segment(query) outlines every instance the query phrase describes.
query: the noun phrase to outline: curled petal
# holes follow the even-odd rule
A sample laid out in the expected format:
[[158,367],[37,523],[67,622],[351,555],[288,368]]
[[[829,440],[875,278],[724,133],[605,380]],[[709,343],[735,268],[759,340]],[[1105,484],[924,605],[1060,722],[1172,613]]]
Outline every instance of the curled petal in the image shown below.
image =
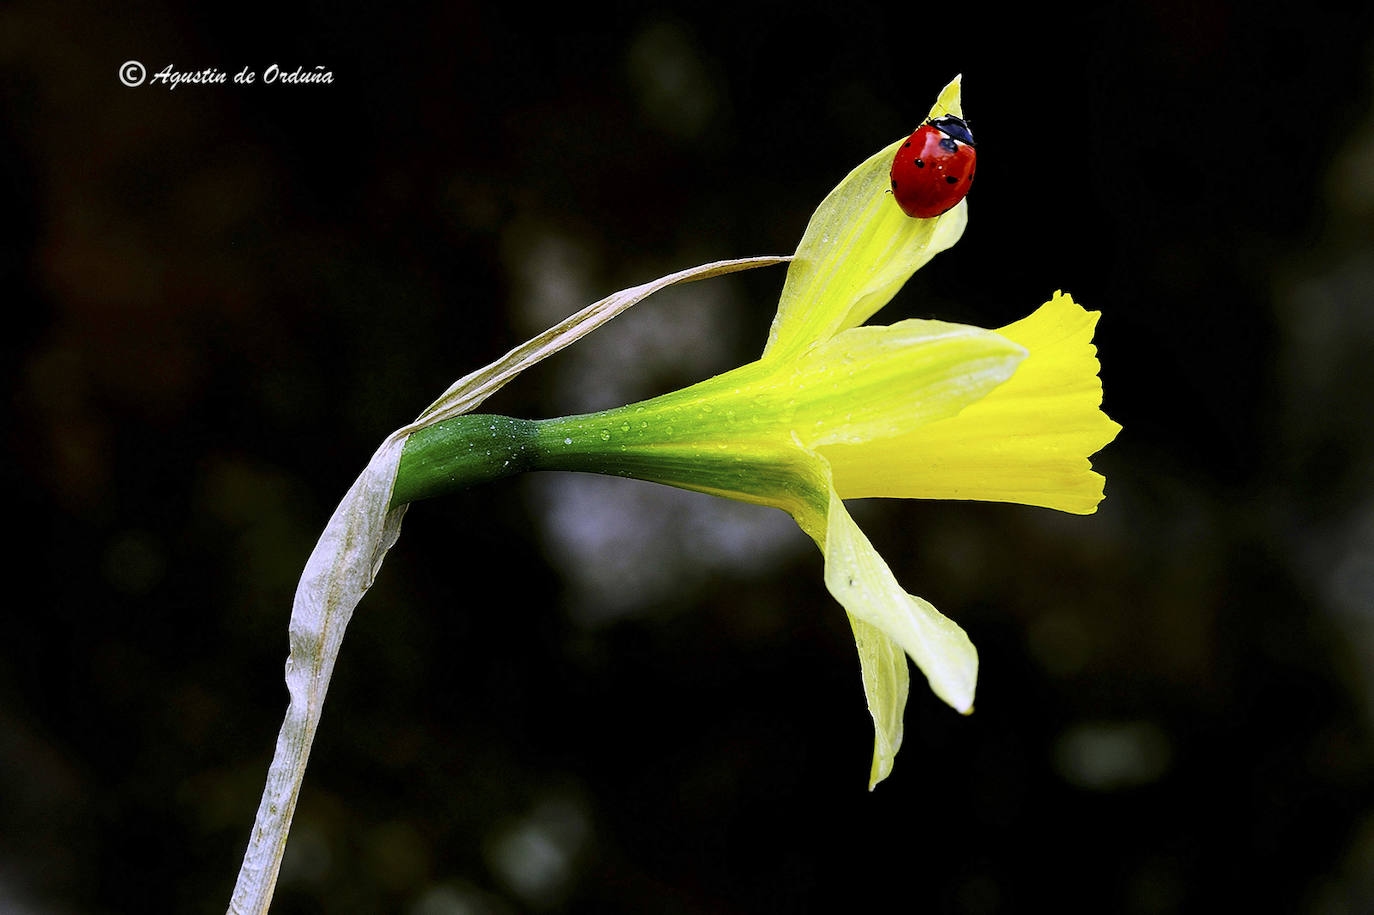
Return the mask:
[[976,651],[964,630],[925,601],[904,591],[897,582],[889,567],[849,515],[838,495],[832,491],[828,516],[824,575],[827,588],[851,615],[880,630],[900,645],[925,674],[934,693],[962,714],[972,711],[978,664]]
[[829,480],[829,469],[823,457],[810,453],[811,460],[797,467],[798,477],[816,495],[787,507],[799,524],[822,549],[825,560],[824,579],[828,590],[847,611],[856,639],[866,697],[875,728],[874,752],[870,776],[870,789],[889,774],[903,737],[903,715],[910,685],[905,656],[909,656],[924,673],[934,693],[964,715],[972,712],[978,665],[978,654],[965,632],[927,602],[902,590],[891,570],[853,520]]
[[857,618],[852,614],[847,614],[854,634],[861,666],[862,679],[870,713],[874,721],[875,739],[869,786],[870,790],[891,773],[896,755],[902,743],[904,710],[909,691],[908,663],[903,648],[876,627]]

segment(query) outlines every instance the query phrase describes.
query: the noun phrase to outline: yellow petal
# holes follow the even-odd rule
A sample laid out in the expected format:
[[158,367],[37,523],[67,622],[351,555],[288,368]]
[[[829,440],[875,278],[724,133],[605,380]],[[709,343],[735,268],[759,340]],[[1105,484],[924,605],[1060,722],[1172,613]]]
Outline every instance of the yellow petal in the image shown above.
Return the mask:
[[923,424],[954,416],[1012,377],[1027,350],[996,333],[979,328],[936,321],[912,319],[888,326],[855,327],[809,349],[795,361],[793,371],[780,380],[770,397],[785,398],[791,410],[779,409],[800,441],[809,448],[837,442],[860,442],[897,435]]
[[923,672],[935,694],[962,714],[972,711],[978,664],[976,650],[962,629],[927,602],[902,590],[890,569],[852,519],[838,495],[832,489],[827,522],[825,550],[825,581],[827,588],[852,616],[879,630],[901,646]]
[[976,650],[963,630],[925,601],[904,591],[880,555],[855,523],[831,483],[827,461],[817,453],[798,449],[793,458],[794,492],[806,494],[783,506],[822,550],[825,558],[824,578],[827,588],[849,615],[859,653],[865,691],[875,729],[874,755],[870,776],[870,788],[888,775],[902,740],[902,721],[908,690],[908,675],[903,653],[911,658],[925,675],[933,692],[961,713],[971,713],[979,664]]
[[1101,386],[1092,335],[1099,313],[1086,311],[1068,296],[1060,293],[1027,318],[998,331],[1030,351],[1011,379],[953,417],[925,425],[896,437],[855,444],[835,444],[820,449],[832,466],[836,489],[846,498],[874,496],[1005,501],[1049,507],[1080,514],[1094,512],[1103,495],[1103,477],[1092,470],[1088,457],[1113,439],[1121,427],[1101,413]]
[[960,73],[944,87],[930,111],[928,117],[932,119],[948,115],[963,118],[961,102],[961,81],[962,77]]
[[861,665],[862,680],[875,731],[874,749],[870,775],[870,790],[890,774],[903,737],[904,712],[909,690],[909,675],[906,654],[900,646],[876,627],[857,619],[853,614],[847,614],[854,633]]
[[[967,221],[967,208],[964,202],[937,218],[917,219],[905,216],[889,191],[891,163],[905,136],[860,164],[825,198],[812,217],[792,261],[764,354],[765,359],[788,357],[847,328],[860,325],[893,297],[915,270],[960,239]],[[961,113],[958,77],[944,89],[931,114]]]

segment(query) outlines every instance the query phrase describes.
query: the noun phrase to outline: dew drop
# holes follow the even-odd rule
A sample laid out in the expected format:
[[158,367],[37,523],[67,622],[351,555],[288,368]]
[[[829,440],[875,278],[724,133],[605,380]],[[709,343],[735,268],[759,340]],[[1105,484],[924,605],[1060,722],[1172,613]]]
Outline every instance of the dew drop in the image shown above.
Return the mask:
[[572,444],[572,440],[569,436],[564,439],[564,444],[566,445],[570,445]]

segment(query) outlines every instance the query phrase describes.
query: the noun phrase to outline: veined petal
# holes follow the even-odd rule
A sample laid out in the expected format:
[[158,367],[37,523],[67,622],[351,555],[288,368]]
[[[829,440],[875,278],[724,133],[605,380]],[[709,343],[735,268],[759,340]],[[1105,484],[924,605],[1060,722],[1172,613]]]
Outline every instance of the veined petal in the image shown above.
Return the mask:
[[795,433],[808,448],[840,442],[860,442],[897,435],[924,424],[954,416],[1014,375],[1027,350],[999,334],[979,328],[936,321],[912,319],[887,326],[853,327],[809,349],[795,361],[792,373],[779,383],[776,397],[786,396],[796,405],[789,419]]
[[[764,353],[766,359],[790,356],[847,328],[860,325],[891,299],[916,269],[959,240],[968,219],[965,201],[939,217],[918,220],[905,215],[891,196],[889,188],[891,163],[905,136],[860,164],[825,198],[812,217],[792,261]],[[961,115],[960,80],[957,76],[942,92],[929,116]]]
[[926,676],[934,693],[962,714],[972,711],[977,672],[977,652],[963,630],[925,601],[904,591],[872,544],[853,521],[838,494],[832,490],[828,515],[825,551],[825,582],[832,595],[855,617],[875,627],[900,644]]
[[832,466],[836,488],[846,498],[874,496],[1002,501],[1042,506],[1082,514],[1094,512],[1103,495],[1103,477],[1092,470],[1088,457],[1111,441],[1121,427],[1100,411],[1102,391],[1092,333],[1100,313],[1086,311],[1067,295],[1059,293],[1028,317],[997,331],[1030,351],[1011,379],[953,417],[925,425],[895,437],[856,444],[835,444],[821,449]]
[[824,486],[829,498],[811,498],[796,503],[787,509],[824,552],[826,587],[848,613],[856,638],[866,695],[876,731],[870,788],[888,775],[902,740],[902,719],[908,691],[908,679],[903,652],[919,666],[934,693],[964,715],[972,711],[978,664],[977,652],[965,632],[927,602],[902,590],[891,570],[853,520],[829,479],[829,468],[824,458],[813,452],[811,465],[797,470],[809,488]]

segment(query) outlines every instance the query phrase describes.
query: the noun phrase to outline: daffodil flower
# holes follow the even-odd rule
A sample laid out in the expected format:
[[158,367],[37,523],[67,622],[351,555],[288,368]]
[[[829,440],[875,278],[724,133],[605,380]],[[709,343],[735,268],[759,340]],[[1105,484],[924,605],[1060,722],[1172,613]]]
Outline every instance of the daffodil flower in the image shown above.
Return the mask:
[[[999,500],[1089,514],[1101,500],[1103,481],[1087,460],[1120,429],[1103,415],[1092,332],[1097,318],[1060,293],[1031,315],[998,331],[922,319],[862,327],[925,262],[960,239],[968,216],[965,202],[934,219],[909,219],[888,194],[889,168],[901,139],[856,168],[818,207],[794,256],[739,259],[692,268],[610,295],[455,383],[415,421],[387,437],[331,517],[309,558],[292,603],[286,678],[290,700],[231,902],[230,913],[265,913],[270,904],[305,768],[345,629],[397,537],[408,503],[528,469],[564,469],[630,476],[784,509],[824,552],[824,583],[850,616],[876,736],[869,787],[888,775],[901,742],[910,656],[939,697],[961,712],[972,711],[978,656],[963,630],[925,601],[906,592],[846,511],[844,498],[875,496]],[[761,359],[681,391],[602,413],[540,421],[471,414],[471,410],[525,369],[573,342],[660,288],[790,260],[776,317]],[[962,116],[958,78],[943,90],[930,116]]]
[[[611,411],[540,421],[468,414],[418,430],[406,441],[392,497],[394,505],[524,470],[577,470],[633,477],[784,509],[825,554],[824,584],[849,614],[876,736],[869,788],[888,775],[901,742],[910,656],[938,696],[963,714],[973,710],[978,656],[965,632],[926,601],[906,592],[846,510],[843,499],[874,496],[995,500],[1040,505],[1078,513],[1093,512],[1103,495],[1103,478],[1091,470],[1088,457],[1111,440],[1120,427],[1100,412],[1101,390],[1091,337],[1097,316],[1059,293],[1028,317],[997,331],[930,320],[904,320],[888,326],[862,326],[924,263],[959,240],[968,219],[965,201],[935,219],[909,219],[888,195],[888,171],[899,141],[858,166],[820,205],[794,254],[766,347],[759,360],[682,390]],[[958,79],[941,94],[930,116],[961,115]]]

